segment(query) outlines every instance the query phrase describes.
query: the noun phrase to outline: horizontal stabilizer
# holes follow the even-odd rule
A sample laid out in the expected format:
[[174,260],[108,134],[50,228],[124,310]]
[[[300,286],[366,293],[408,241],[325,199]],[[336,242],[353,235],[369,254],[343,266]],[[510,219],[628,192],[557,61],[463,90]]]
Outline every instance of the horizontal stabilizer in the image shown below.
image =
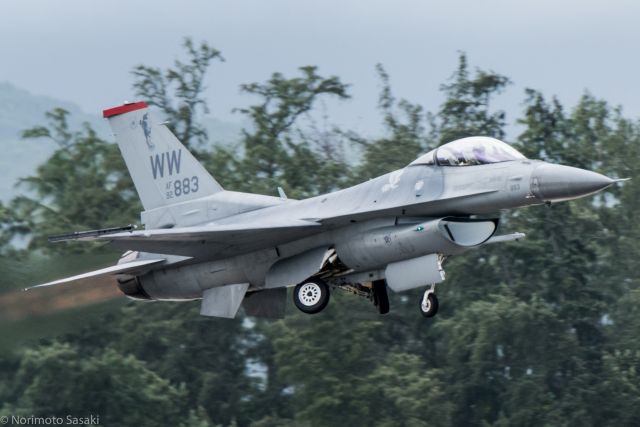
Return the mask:
[[151,259],[149,260],[139,260],[113,266],[108,267],[74,276],[61,279],[27,288],[25,290],[68,283],[81,284],[101,280],[115,283],[114,276],[117,274],[130,274],[139,272],[144,270],[148,267],[152,265],[164,262],[164,259]]

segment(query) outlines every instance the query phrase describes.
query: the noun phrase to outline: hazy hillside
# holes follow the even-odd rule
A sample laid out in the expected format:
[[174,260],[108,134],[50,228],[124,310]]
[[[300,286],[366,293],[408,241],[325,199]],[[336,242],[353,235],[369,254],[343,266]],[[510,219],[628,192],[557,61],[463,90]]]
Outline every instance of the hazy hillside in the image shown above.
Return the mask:
[[44,113],[56,107],[63,107],[72,113],[72,123],[75,127],[84,121],[88,121],[102,134],[106,134],[107,129],[98,117],[87,114],[81,111],[79,107],[69,102],[48,97],[32,94],[25,90],[18,88],[7,82],[0,82],[0,145],[1,149],[0,162],[0,169],[4,177],[0,182],[0,200],[6,200],[16,193],[14,185],[18,178],[29,174],[35,169],[37,165],[47,158],[54,149],[54,143],[44,140],[36,140],[24,141],[19,138],[22,130],[44,123]]
[[[78,106],[70,102],[45,96],[35,95],[8,82],[0,82],[0,168],[3,178],[0,182],[0,201],[5,201],[22,191],[14,186],[19,178],[30,175],[55,149],[55,144],[44,139],[40,140],[21,140],[20,135],[22,130],[45,123],[45,113],[56,107],[61,107],[71,112],[71,127],[78,128],[84,122],[89,122],[101,137],[110,139],[110,132],[107,125],[100,116],[83,112]],[[213,143],[226,145],[235,143],[239,140],[240,125],[233,123],[223,122],[212,117],[207,117],[204,122],[209,131],[210,139]]]

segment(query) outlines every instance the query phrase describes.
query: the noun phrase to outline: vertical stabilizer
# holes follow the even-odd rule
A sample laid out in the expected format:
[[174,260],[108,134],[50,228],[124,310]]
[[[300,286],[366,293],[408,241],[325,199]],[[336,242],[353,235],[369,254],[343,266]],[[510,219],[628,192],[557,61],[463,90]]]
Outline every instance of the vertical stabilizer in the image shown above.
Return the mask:
[[149,210],[206,196],[222,191],[222,187],[216,181],[163,123],[158,122],[144,102],[136,102],[104,110],[103,115],[108,120],[145,210]]

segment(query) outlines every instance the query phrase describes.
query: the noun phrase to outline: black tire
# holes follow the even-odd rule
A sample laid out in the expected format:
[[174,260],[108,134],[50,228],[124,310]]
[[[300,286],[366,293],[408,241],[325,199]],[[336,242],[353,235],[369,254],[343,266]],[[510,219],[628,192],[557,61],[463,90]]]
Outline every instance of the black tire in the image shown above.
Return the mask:
[[438,299],[434,293],[430,293],[427,298],[428,302],[428,307],[423,307],[423,299],[421,298],[419,306],[420,311],[423,316],[428,318],[432,317],[436,315],[438,311],[439,305]]
[[304,281],[294,287],[293,297],[294,303],[298,309],[307,314],[314,314],[323,310],[328,304],[330,297],[330,293],[328,285],[321,279],[317,278],[312,278]]
[[386,280],[377,280],[372,283],[372,288],[374,305],[377,306],[378,310],[380,314],[384,314],[388,313],[390,308],[388,295],[387,291]]

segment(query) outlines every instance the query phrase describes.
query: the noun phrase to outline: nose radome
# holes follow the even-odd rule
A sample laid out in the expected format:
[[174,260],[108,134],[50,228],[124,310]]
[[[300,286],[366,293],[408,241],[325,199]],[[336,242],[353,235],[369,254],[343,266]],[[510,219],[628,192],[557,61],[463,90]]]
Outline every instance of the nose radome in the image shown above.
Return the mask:
[[615,181],[601,174],[591,171],[573,167],[545,163],[534,170],[531,177],[531,191],[538,198],[545,201],[556,201],[574,199],[595,193],[611,185]]

